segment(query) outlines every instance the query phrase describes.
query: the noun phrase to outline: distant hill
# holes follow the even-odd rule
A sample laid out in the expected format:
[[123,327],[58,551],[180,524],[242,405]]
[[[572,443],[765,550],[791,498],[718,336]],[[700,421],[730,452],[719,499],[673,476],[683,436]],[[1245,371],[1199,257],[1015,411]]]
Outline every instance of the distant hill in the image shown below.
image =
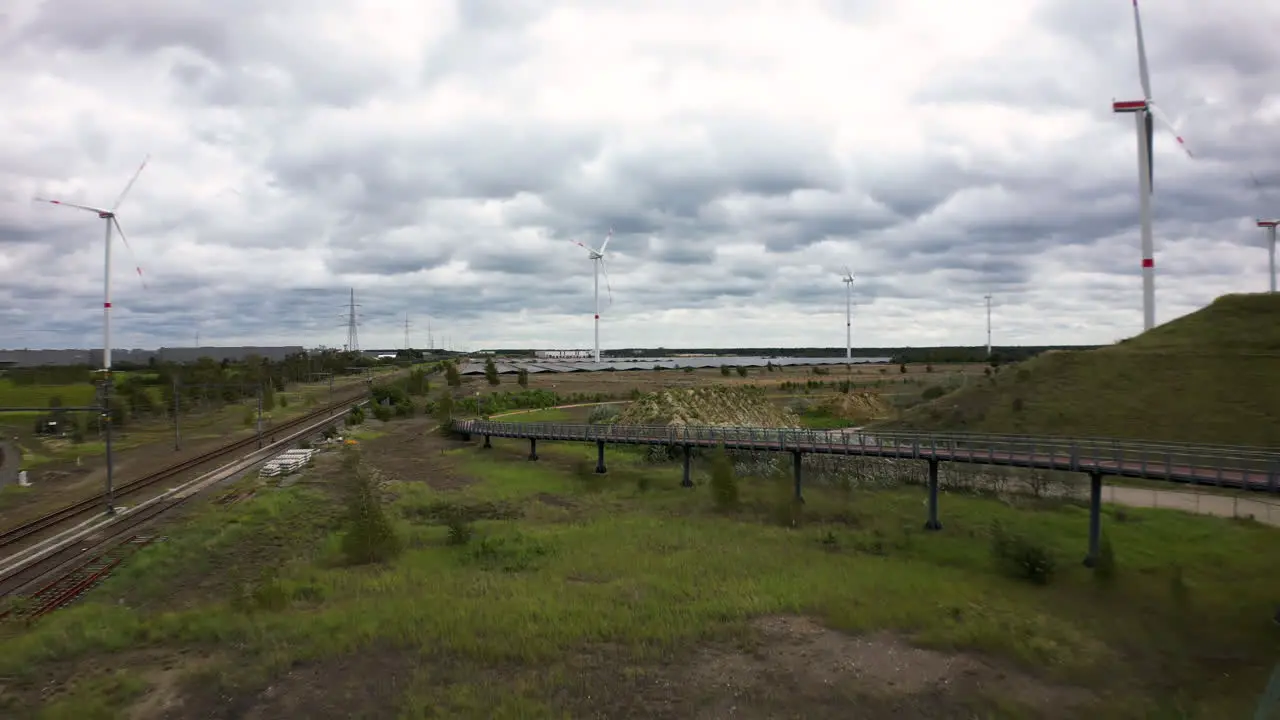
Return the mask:
[[876,426],[882,428],[1105,437],[1211,443],[1280,446],[1280,295],[1227,295],[1196,312],[1115,345],[1089,351],[1052,351],[1013,366],[1002,367],[993,376],[906,411],[899,419]]

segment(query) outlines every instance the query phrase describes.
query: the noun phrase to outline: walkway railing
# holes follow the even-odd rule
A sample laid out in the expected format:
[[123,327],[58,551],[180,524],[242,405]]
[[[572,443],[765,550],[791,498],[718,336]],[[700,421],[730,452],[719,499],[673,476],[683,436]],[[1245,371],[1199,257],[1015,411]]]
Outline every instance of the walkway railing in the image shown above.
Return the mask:
[[763,451],[846,455],[1014,466],[1087,473],[1098,476],[1118,476],[1273,492],[1280,490],[1280,451],[1258,448],[1129,441],[1097,438],[1084,439],[973,434],[969,433],[919,434],[896,432],[868,434],[864,432],[703,426],[601,425],[454,420],[453,429],[459,433],[501,437],[584,442],[709,447]]

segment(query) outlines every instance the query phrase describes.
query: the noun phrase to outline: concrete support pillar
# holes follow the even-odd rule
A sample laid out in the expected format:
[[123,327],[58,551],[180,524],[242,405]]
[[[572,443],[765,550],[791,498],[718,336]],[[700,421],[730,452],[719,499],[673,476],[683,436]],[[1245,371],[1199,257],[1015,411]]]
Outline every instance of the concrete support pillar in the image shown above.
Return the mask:
[[490,436],[486,434],[484,437],[484,442],[482,446],[483,449],[490,449],[492,448]]
[[802,493],[802,460],[803,454],[799,451],[792,451],[793,459],[794,493],[794,498],[796,502],[804,503],[804,499]]
[[683,448],[683,474],[681,486],[687,488],[692,488],[693,484],[691,480],[691,447],[686,444]]
[[605,444],[603,440],[597,440],[597,465],[595,469],[595,473],[600,474],[605,474],[607,470],[605,463]]
[[1091,568],[1096,565],[1100,550],[1101,528],[1102,482],[1102,473],[1095,471],[1090,474],[1090,497],[1089,520],[1088,552],[1083,564]]
[[928,459],[928,518],[924,529],[934,531],[943,529],[938,518],[939,466],[939,461],[935,459]]
[[534,461],[538,460],[537,449],[537,438],[530,438],[530,452],[528,458],[529,461]]

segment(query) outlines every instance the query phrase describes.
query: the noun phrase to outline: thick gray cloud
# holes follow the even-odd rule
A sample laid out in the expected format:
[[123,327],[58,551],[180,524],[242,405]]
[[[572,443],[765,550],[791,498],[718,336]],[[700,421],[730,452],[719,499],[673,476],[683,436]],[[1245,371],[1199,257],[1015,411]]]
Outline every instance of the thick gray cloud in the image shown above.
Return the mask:
[[[577,241],[596,247],[613,231],[601,294],[605,346],[841,344],[844,336],[842,266],[854,269],[855,342],[868,345],[982,343],[985,293],[996,295],[997,342],[1110,342],[1140,329],[1136,145],[1131,118],[1112,115],[1109,102],[1139,93],[1131,4],[1004,0],[955,8],[924,0],[812,0],[769,11],[731,3],[439,0],[419,4],[248,2],[13,0],[0,20],[0,77],[7,94],[0,135],[0,344],[17,347],[97,345],[101,338],[102,221],[88,213],[31,202],[36,194],[89,204],[111,203],[145,154],[153,158],[119,214],[148,282],[144,290],[123,245],[114,246],[116,338],[124,346],[231,343],[342,344],[348,292],[357,289],[364,345],[399,346],[408,312],[414,345],[450,337],[454,346],[587,346],[591,339],[592,263]],[[1155,140],[1158,320],[1182,315],[1222,293],[1265,290],[1265,252],[1252,216],[1280,213],[1280,47],[1271,40],[1280,10],[1263,0],[1241,0],[1226,7],[1176,0],[1143,8],[1154,92],[1197,155],[1188,159],[1165,131]]]

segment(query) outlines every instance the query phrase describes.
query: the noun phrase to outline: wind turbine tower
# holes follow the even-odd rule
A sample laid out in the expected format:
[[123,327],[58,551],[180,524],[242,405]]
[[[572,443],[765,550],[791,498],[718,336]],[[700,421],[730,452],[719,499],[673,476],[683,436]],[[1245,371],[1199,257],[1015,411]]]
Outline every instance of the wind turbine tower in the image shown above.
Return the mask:
[[612,301],[611,288],[609,281],[607,271],[604,266],[604,257],[607,246],[612,236],[612,229],[611,227],[603,243],[598,250],[577,241],[571,241],[588,251],[588,255],[593,263],[594,305],[594,359],[596,363],[601,362],[601,355],[599,341],[600,307],[598,290],[600,273],[604,272],[606,285],[608,292],[610,305]]
[[[104,414],[106,467],[106,514],[114,514],[112,443],[111,424],[107,416],[110,406],[110,396],[113,385],[111,373],[112,364],[111,317],[111,288],[112,228],[116,230],[131,256],[132,251],[117,218],[117,211],[147,164],[149,156],[143,160],[110,209],[106,209],[38,197],[37,201],[79,209],[97,214],[98,218],[104,220],[105,232],[104,254],[103,307],[102,404]],[[135,269],[145,288],[146,284],[140,267],[135,261]]]
[[991,311],[992,295],[988,294],[984,296],[986,304],[986,330],[987,334],[986,351],[987,358],[992,357],[992,350]]
[[1267,230],[1269,259],[1269,292],[1273,294],[1277,293],[1276,257],[1277,235],[1277,225],[1280,225],[1280,219],[1257,219],[1257,226]]
[[404,324],[404,346],[406,350],[410,349],[409,333],[410,327],[409,315],[407,311],[406,312]]
[[1148,68],[1137,0],[1133,0],[1133,6],[1137,43],[1140,79],[1145,99],[1133,101],[1113,101],[1113,112],[1134,114],[1138,139],[1139,173],[1139,212],[1140,216],[1143,288],[1143,313],[1144,331],[1155,326],[1154,255],[1152,232],[1151,196],[1153,191],[1153,117],[1159,120],[1171,130],[1180,146],[1190,156],[1182,137],[1178,135],[1172,123],[1156,105],[1152,98]]
[[854,280],[851,272],[847,266],[845,266],[842,281],[846,286],[846,360],[851,360],[851,306],[852,284]]

